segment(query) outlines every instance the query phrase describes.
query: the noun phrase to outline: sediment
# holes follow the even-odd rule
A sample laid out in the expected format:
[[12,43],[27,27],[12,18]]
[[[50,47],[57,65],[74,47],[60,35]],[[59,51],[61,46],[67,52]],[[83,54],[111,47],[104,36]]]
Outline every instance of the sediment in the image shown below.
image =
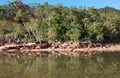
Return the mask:
[[100,43],[82,42],[68,42],[60,43],[62,42],[51,43],[43,42],[45,43],[40,43],[36,42],[38,43],[28,43],[14,44],[16,43],[12,44],[5,44],[0,46],[0,55],[16,56],[22,55],[26,55],[41,56],[41,57],[44,56],[58,56],[62,55],[73,56],[86,56],[95,54],[99,53],[108,52],[120,52],[120,44],[112,43],[108,43],[104,44]]

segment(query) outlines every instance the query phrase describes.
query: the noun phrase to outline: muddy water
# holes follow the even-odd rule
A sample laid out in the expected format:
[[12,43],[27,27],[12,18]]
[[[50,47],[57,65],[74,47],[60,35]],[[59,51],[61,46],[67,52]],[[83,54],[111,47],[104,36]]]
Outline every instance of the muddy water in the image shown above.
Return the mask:
[[24,56],[16,57],[0,56],[0,78],[120,78],[120,53],[116,52],[112,53],[107,53],[99,54],[91,56],[73,57],[64,56],[54,57],[42,57]]

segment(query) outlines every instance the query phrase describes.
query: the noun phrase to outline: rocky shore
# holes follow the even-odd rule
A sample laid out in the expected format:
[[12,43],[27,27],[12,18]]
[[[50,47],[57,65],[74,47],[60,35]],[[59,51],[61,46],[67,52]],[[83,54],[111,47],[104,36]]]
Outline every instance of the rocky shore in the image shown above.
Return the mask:
[[0,55],[16,56],[22,55],[26,55],[41,56],[41,57],[44,56],[58,56],[62,55],[75,56],[85,56],[92,55],[97,53],[108,52],[120,52],[120,44],[112,43],[101,44],[101,43],[84,42],[62,42],[64,43],[60,42],[51,43],[43,42],[38,42],[34,43],[28,43],[14,44],[16,43],[10,44],[5,44],[0,46]]

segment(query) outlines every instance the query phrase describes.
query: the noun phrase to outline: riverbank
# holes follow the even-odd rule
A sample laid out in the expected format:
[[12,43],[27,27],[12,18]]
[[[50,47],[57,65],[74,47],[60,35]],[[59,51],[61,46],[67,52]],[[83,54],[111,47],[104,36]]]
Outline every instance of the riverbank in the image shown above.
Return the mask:
[[16,56],[22,55],[26,55],[41,56],[41,57],[44,56],[49,56],[47,55],[54,56],[66,55],[71,56],[82,56],[91,55],[104,52],[120,52],[120,44],[112,43],[108,43],[104,44],[100,43],[82,42],[68,42],[60,43],[62,42],[50,43],[45,42],[39,43],[41,42],[38,42],[34,43],[28,43],[14,44],[16,43],[12,44],[5,44],[0,46],[0,55]]

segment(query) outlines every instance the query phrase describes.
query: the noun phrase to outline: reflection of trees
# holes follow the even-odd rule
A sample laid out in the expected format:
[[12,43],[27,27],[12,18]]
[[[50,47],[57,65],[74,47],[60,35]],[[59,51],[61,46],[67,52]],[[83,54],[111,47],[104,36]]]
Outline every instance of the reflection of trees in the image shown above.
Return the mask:
[[[120,73],[119,67],[120,69],[119,63],[120,65],[119,56],[118,58],[115,54],[115,57],[112,53],[112,56],[108,54],[104,55],[101,55],[85,57],[70,57],[64,56],[54,57],[50,57],[36,58],[31,56],[27,57],[19,57],[19,59],[11,58],[7,58],[3,60],[0,60],[0,70],[4,70],[2,71],[0,71],[0,73],[4,73],[2,74],[0,74],[0,77],[3,77],[3,75],[7,78],[10,76],[12,77],[16,77],[18,76],[24,78],[28,77],[31,78],[57,78],[55,77],[59,78],[63,77],[64,78],[83,78],[113,78],[118,77],[118,78],[120,77],[119,73]],[[10,73],[11,74],[6,74],[6,73]]]

